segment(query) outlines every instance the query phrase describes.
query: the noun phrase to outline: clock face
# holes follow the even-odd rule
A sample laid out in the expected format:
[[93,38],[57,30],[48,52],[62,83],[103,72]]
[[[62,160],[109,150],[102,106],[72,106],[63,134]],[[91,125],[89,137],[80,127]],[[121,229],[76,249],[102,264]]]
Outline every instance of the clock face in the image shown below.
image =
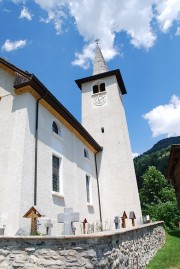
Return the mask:
[[101,106],[105,104],[106,102],[106,95],[98,95],[94,97],[93,100],[93,104],[96,106]]

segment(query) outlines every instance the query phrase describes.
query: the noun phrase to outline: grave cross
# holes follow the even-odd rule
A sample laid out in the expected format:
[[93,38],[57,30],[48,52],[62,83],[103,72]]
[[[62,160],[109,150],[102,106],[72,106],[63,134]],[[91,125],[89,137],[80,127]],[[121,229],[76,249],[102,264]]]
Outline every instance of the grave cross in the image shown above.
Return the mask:
[[67,235],[72,235],[74,234],[73,230],[74,226],[73,227],[73,222],[79,222],[80,216],[79,218],[79,213],[75,212],[74,213],[72,208],[64,208],[64,213],[62,213],[58,214],[57,218],[57,222],[60,223],[64,223],[64,234]]
[[82,221],[83,225],[83,234],[87,233],[86,232],[86,225],[88,222],[86,218],[85,218],[83,222]]
[[129,215],[129,219],[133,220],[132,221],[132,226],[135,226],[135,221],[136,217],[134,211],[130,211]]
[[46,229],[46,233],[47,235],[51,235],[51,229],[53,226],[52,222],[51,224],[51,219],[47,219],[46,222],[45,224],[44,222],[44,225]]
[[115,229],[119,229],[120,228],[119,225],[120,221],[120,217],[116,216],[115,215],[114,221],[115,225]]
[[127,215],[125,211],[124,211],[121,217],[122,221],[122,228],[126,228],[126,223]]
[[32,206],[26,213],[23,217],[27,218],[31,218],[31,235],[35,235],[36,233],[36,224],[37,218],[41,217],[41,214],[35,209],[36,208]]

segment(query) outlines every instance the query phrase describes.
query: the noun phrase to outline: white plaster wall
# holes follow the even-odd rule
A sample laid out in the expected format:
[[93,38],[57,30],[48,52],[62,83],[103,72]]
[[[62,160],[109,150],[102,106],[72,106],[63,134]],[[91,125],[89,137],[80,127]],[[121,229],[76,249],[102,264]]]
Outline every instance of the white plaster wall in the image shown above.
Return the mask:
[[[141,217],[142,217],[136,180],[129,138],[124,109],[122,102],[122,98],[120,95],[118,86],[115,75],[101,80],[106,83],[107,102],[102,106],[95,107],[92,103],[92,88],[94,82],[85,83],[82,88],[82,124],[103,148],[102,153],[98,153],[99,178],[100,184],[100,193],[103,219],[109,219],[113,222],[114,216],[120,216],[120,211],[121,213],[124,209],[128,215],[130,211],[134,211],[137,218],[137,222],[140,222]],[[104,127],[104,133],[101,132],[101,127]],[[129,219],[129,225],[131,225],[131,221]]]
[[[89,222],[99,220],[99,213],[97,189],[97,184],[95,170],[94,154],[89,151],[89,160],[84,159],[84,144],[60,122],[44,108],[40,105],[39,114],[39,130],[38,153],[38,194],[37,207],[40,213],[44,215],[45,217],[53,220],[54,227],[52,231],[53,234],[61,234],[63,230],[62,224],[57,224],[57,215],[64,212],[64,207],[72,207],[75,212],[80,212],[80,219],[81,223],[86,217]],[[54,154],[61,158],[60,178],[62,191],[59,196],[52,193],[52,155]],[[86,173],[91,177],[93,202],[93,206],[89,207],[86,202]],[[52,125],[54,119],[61,130],[61,137],[59,137],[55,134],[52,133]],[[80,232],[80,225],[79,222],[76,226],[78,232]]]
[[9,142],[11,139],[12,135],[10,131],[10,127],[12,123],[12,118],[9,117],[10,112],[12,108],[13,92],[12,84],[13,82],[13,77],[9,75],[0,68],[0,95],[2,99],[1,98],[0,105],[0,157],[0,219],[1,217],[0,222],[1,227],[4,224],[2,219],[3,199],[4,187],[5,175],[6,173],[8,156]]
[[[14,77],[10,75],[1,69],[0,72],[0,96],[5,96],[1,99],[0,106],[0,146],[1,150],[0,155],[0,179],[1,177],[0,195],[1,225],[6,225],[5,234],[12,235],[18,230],[20,223],[20,218],[25,212],[21,212],[21,203],[25,203],[31,199],[32,193],[32,178],[30,174],[33,162],[30,157],[29,150],[27,146],[27,135],[28,111],[32,111],[32,119],[33,117],[33,109],[34,100],[32,103],[32,98],[29,94],[18,96],[14,93],[13,87]],[[21,198],[22,186],[24,182],[28,190],[25,196],[26,198],[23,202]]]
[[[62,234],[63,229],[61,224],[57,224],[57,214],[64,212],[64,207],[72,207],[74,211],[80,212],[80,221],[83,221],[85,217],[90,223],[99,219],[99,213],[97,189],[97,183],[95,169],[94,154],[89,151],[89,160],[84,159],[84,151],[85,145],[71,132],[48,111],[40,105],[39,110],[38,156],[37,187],[37,208],[44,218],[50,218],[54,224],[52,231],[54,235]],[[1,221],[0,225],[6,224],[5,235],[14,235],[20,227],[29,231],[30,227],[30,220],[22,217],[34,203],[34,184],[35,128],[35,118],[36,100],[28,93],[17,96],[14,92],[13,86],[14,78],[0,68],[0,96],[9,95],[1,99],[0,104],[0,179],[0,213]],[[52,153],[62,158],[62,166],[61,175],[63,192],[59,196],[52,193]],[[93,206],[88,206],[86,202],[86,173],[91,177],[91,187],[93,202]],[[55,119],[61,128],[62,139],[52,133],[52,123]],[[77,231],[80,234],[80,223],[76,223]],[[44,225],[41,225],[40,231],[45,232]]]

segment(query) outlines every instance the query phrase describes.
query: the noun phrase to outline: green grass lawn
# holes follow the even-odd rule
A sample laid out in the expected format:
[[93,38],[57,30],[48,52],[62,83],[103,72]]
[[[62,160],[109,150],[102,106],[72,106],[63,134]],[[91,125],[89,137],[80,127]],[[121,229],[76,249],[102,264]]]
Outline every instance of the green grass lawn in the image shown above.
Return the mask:
[[176,232],[175,232],[168,234],[167,232],[166,235],[166,242],[165,244],[157,253],[146,268],[147,269],[180,269],[180,231]]

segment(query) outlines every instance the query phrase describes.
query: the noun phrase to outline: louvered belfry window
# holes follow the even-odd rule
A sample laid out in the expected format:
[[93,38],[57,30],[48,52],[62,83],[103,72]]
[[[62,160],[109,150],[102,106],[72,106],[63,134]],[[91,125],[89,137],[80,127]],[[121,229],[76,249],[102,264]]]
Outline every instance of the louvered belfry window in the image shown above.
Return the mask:
[[100,92],[102,92],[106,90],[105,87],[105,83],[101,83],[100,86]]
[[52,185],[53,191],[58,192],[60,191],[59,184],[59,173],[60,163],[60,159],[57,157],[53,155],[52,158]]

